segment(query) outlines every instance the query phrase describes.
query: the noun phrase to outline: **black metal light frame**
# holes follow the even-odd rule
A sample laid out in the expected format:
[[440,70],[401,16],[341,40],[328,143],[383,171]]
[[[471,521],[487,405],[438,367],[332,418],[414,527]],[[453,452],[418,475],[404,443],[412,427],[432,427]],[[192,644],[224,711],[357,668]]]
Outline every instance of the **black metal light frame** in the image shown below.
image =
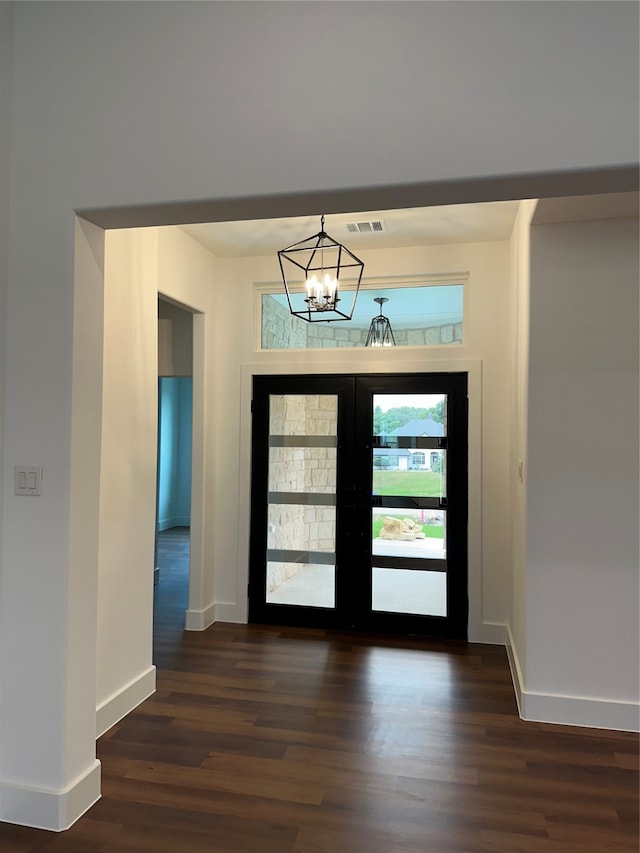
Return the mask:
[[[321,218],[321,230],[316,234],[277,252],[290,313],[308,322],[330,322],[351,319],[359,291],[364,265],[352,252],[324,231],[324,214]],[[304,307],[296,307],[291,299],[295,296],[304,295]],[[346,300],[347,294],[353,297],[349,308],[339,308],[338,303]],[[346,270],[349,274],[349,280],[342,275]],[[341,286],[349,286],[350,290],[340,290]]]
[[372,319],[365,345],[377,347],[388,346],[395,346],[396,343],[389,319],[382,314],[382,305],[390,299],[384,297],[375,297],[374,301],[380,305],[380,313]]

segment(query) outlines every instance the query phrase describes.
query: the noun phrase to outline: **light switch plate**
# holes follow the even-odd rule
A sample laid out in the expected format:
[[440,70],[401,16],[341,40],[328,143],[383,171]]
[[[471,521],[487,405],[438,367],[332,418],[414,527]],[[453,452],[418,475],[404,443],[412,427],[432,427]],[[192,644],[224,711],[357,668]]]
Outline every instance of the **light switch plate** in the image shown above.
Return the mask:
[[31,496],[41,496],[42,492],[42,466],[14,466],[14,495]]

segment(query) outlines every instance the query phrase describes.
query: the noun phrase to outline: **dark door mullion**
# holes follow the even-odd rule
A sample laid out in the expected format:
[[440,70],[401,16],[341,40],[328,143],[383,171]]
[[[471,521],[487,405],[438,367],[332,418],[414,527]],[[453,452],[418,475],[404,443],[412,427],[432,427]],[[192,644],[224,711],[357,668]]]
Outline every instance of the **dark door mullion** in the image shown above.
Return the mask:
[[267,518],[268,510],[267,493],[268,481],[269,427],[268,394],[262,392],[256,381],[257,376],[254,380],[254,388],[252,402],[252,445],[251,474],[252,482],[250,506],[250,549],[248,594],[249,604],[249,622],[260,622],[263,614],[263,604],[266,599],[267,578],[266,567],[267,541]]
[[350,615],[357,605],[352,580],[353,565],[355,560],[356,544],[354,533],[354,500],[355,488],[351,465],[355,454],[353,425],[354,421],[354,407],[355,381],[353,377],[344,377],[344,385],[338,399],[338,453],[337,457],[336,516],[336,602],[337,622],[342,627],[350,627]]
[[468,578],[467,574],[468,524],[468,406],[466,375],[458,375],[453,378],[452,388],[448,398],[448,410],[447,415],[450,452],[447,453],[447,524],[452,520],[455,526],[447,536],[447,559],[455,574],[447,587],[447,607],[451,617],[452,629],[455,635],[466,639],[468,616]]

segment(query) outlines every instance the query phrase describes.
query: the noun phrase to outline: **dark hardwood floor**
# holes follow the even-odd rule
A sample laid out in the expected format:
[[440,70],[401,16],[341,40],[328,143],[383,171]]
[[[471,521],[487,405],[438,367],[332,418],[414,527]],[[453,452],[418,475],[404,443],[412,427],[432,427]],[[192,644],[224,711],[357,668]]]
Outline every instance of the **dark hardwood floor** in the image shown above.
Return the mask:
[[477,853],[621,853],[638,850],[638,737],[632,734],[527,723],[518,718],[504,649],[499,647],[344,634],[317,630],[218,624],[201,633],[183,633],[182,622],[186,604],[184,543],[178,530],[165,548],[175,552],[175,565],[163,565],[156,593],[155,661],[158,668],[157,693],[102,737],[97,744],[103,771],[102,799],[66,833],[57,834],[0,824],[1,853],[141,853]]

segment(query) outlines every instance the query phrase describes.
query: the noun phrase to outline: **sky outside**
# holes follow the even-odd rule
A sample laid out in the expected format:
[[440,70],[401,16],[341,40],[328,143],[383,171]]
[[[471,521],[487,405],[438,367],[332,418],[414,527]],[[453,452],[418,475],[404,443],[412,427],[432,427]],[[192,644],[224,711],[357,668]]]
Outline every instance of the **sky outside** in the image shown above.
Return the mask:
[[378,405],[384,413],[390,409],[400,407],[424,408],[428,409],[434,407],[439,401],[444,399],[446,395],[440,394],[385,394],[381,395],[374,395],[373,402],[374,410]]

